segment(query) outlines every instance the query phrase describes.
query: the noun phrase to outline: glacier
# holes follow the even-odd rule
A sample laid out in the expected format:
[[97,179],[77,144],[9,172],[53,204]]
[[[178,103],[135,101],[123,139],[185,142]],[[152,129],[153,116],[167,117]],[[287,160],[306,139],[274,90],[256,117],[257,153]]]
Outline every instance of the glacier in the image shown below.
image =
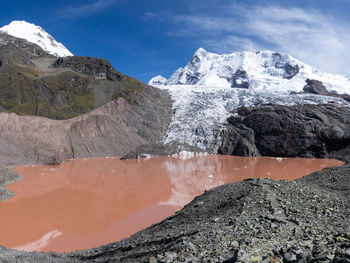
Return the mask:
[[8,25],[6,25],[0,28],[0,31],[7,33],[7,34],[15,37],[24,39],[39,46],[48,53],[58,57],[74,56],[63,44],[58,42],[49,34],[42,28],[31,23],[24,21],[13,21]]
[[174,142],[181,145],[188,145],[212,152],[217,152],[221,142],[221,134],[227,122],[227,118],[235,113],[235,109],[244,106],[256,106],[266,104],[296,105],[307,104],[320,104],[333,102],[350,108],[350,103],[338,97],[324,96],[313,94],[302,93],[307,79],[313,79],[321,81],[326,87],[329,92],[336,94],[350,94],[350,81],[348,77],[340,75],[325,73],[301,62],[291,56],[273,51],[239,52],[221,55],[208,52],[200,47],[194,54],[186,66],[175,71],[169,79],[159,76],[150,80],[149,84],[169,92],[174,102],[173,107],[174,114],[163,141],[165,144]]

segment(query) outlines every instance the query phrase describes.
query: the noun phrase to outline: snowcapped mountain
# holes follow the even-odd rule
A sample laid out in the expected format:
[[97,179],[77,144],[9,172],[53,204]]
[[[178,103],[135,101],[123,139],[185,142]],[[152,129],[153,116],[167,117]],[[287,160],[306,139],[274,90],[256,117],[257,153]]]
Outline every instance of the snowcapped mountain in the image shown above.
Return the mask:
[[167,79],[160,75],[159,75],[155,77],[150,80],[148,84],[153,86],[157,86],[166,85],[167,83]]
[[13,21],[8,25],[1,27],[0,30],[12,36],[25,39],[30,42],[36,44],[42,48],[47,52],[51,54],[59,57],[72,56],[73,54],[62,44],[58,42],[49,34],[45,30],[40,27],[25,21]]
[[[350,107],[349,102],[334,94],[350,94],[350,81],[348,77],[323,72],[301,62],[289,55],[271,51],[241,52],[220,55],[208,52],[200,47],[194,54],[186,66],[175,71],[169,79],[159,76],[150,80],[149,84],[167,90],[174,100],[173,107],[175,114],[169,126],[168,133],[164,139],[165,143],[175,142],[196,146],[203,149],[216,151],[219,147],[221,131],[225,128],[226,120],[236,108],[243,106],[255,106],[269,103],[285,105],[316,104],[325,103],[332,101]],[[329,93],[329,96],[305,93],[304,88],[308,79],[321,81]]]
[[150,80],[150,83],[165,85],[190,85],[213,86],[223,86],[235,88],[264,89],[266,88],[271,89],[278,88],[288,89],[291,91],[302,91],[306,79],[316,79],[324,83],[324,84],[330,92],[345,93],[349,89],[343,87],[348,87],[350,83],[349,78],[344,76],[324,73],[314,68],[299,61],[291,56],[271,51],[243,52],[238,52],[220,55],[208,52],[200,47],[194,54],[187,65],[183,68],[180,68],[167,80],[160,75]]

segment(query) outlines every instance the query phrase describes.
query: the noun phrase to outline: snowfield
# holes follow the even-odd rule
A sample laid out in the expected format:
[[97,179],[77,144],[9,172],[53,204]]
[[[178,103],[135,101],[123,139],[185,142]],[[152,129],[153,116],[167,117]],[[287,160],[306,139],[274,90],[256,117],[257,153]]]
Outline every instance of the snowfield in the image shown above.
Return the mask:
[[6,33],[15,37],[25,39],[28,41],[38,45],[44,50],[49,53],[53,55],[58,57],[73,56],[73,54],[62,44],[58,42],[49,34],[45,30],[40,27],[25,21],[13,21],[8,25],[4,26],[0,28],[0,30]]
[[182,144],[188,144],[202,149],[216,152],[220,145],[220,135],[225,126],[228,117],[233,114],[234,110],[242,106],[254,106],[271,103],[285,105],[318,104],[333,102],[350,107],[348,102],[340,98],[310,94],[291,94],[291,92],[302,92],[308,78],[321,81],[327,88],[329,92],[340,94],[350,94],[350,80],[344,76],[324,73],[295,59],[288,55],[270,51],[250,52],[239,52],[231,54],[218,55],[199,49],[193,56],[188,64],[183,68],[178,69],[168,80],[161,76],[155,77],[148,83],[168,91],[174,101],[173,108],[174,114],[163,143],[176,142]]

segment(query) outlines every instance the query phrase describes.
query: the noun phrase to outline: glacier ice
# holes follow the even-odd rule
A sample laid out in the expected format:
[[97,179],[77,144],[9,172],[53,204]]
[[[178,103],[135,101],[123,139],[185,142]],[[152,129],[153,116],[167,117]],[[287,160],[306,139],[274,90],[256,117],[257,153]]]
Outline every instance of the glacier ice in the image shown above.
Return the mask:
[[333,102],[350,107],[348,102],[340,98],[310,94],[290,94],[302,92],[306,79],[315,79],[321,81],[330,92],[341,94],[350,94],[350,79],[344,76],[326,73],[303,63],[288,55],[272,51],[240,52],[220,55],[208,52],[201,48],[194,53],[187,66],[180,68],[167,80],[158,76],[148,83],[168,91],[174,101],[173,106],[174,115],[168,128],[167,134],[164,138],[164,143],[176,142],[180,144],[186,144],[200,148],[204,150],[216,152],[220,145],[220,135],[225,126],[228,117],[233,114],[235,109],[242,106],[256,106],[266,104],[297,105],[306,104],[319,104]]

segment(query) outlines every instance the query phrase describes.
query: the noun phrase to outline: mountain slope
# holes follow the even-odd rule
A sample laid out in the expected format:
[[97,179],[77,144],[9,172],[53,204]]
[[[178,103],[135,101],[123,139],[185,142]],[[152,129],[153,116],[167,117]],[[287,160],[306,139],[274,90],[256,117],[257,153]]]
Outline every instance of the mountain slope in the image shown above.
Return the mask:
[[[349,91],[350,80],[344,76],[325,73],[319,70],[301,62],[289,55],[272,51],[242,52],[238,52],[220,55],[212,53],[200,48],[194,54],[187,65],[183,68],[179,68],[166,82],[167,85],[188,85],[221,86],[236,88],[247,88],[257,90],[267,89],[276,91],[282,89],[292,91],[301,91],[306,79],[316,79],[324,83],[327,88],[330,92],[344,93]],[[156,77],[158,80],[161,76]],[[154,79],[149,82],[153,83]]]
[[144,83],[123,74],[114,69],[110,63],[104,59],[74,56],[59,58],[49,54],[38,46],[23,39],[13,37],[0,31],[0,112],[11,112],[22,115],[30,115],[47,117],[55,119],[66,119],[81,115],[99,107],[112,100],[121,97],[125,98],[129,103],[137,105],[141,97],[146,99],[147,95]]
[[7,165],[34,163],[53,163],[72,158],[114,155],[112,156],[124,155],[142,145],[159,143],[165,134],[171,117],[171,99],[167,92],[145,84],[115,70],[107,60],[98,58],[71,56],[58,58],[48,53],[37,45],[21,38],[17,38],[0,31],[0,163]]
[[38,45],[50,54],[60,57],[71,56],[73,55],[64,45],[58,42],[49,34],[42,28],[33,24],[29,23],[25,21],[13,21],[8,25],[4,26],[0,28],[0,32],[1,31],[15,37],[25,39],[28,41]]
[[[349,102],[345,101],[343,94],[350,94],[350,80],[343,76],[324,73],[295,59],[288,55],[270,51],[242,52],[220,55],[208,52],[200,48],[194,54],[185,68],[180,68],[168,79],[158,76],[150,80],[149,84],[159,87],[168,91],[174,100],[173,109],[175,113],[170,124],[164,143],[176,142],[182,144],[187,144],[211,151],[216,152],[219,148],[222,140],[220,132],[226,128],[227,120],[237,108],[244,106],[256,106],[266,104],[296,105],[307,104],[321,104],[333,101],[341,105],[350,106]],[[308,83],[317,83],[314,85],[324,86],[326,90],[321,94],[315,94],[317,89],[305,89],[307,79],[315,80]]]
[[68,120],[54,120],[41,117],[29,116],[21,116],[11,113],[0,113],[0,164],[7,165],[54,163],[58,163],[68,159],[85,157],[118,156],[124,155],[142,145],[158,143],[165,134],[171,115],[171,101],[166,93],[148,86],[145,89],[149,96],[139,99],[139,106],[131,105],[122,97],[112,101],[91,112]]

